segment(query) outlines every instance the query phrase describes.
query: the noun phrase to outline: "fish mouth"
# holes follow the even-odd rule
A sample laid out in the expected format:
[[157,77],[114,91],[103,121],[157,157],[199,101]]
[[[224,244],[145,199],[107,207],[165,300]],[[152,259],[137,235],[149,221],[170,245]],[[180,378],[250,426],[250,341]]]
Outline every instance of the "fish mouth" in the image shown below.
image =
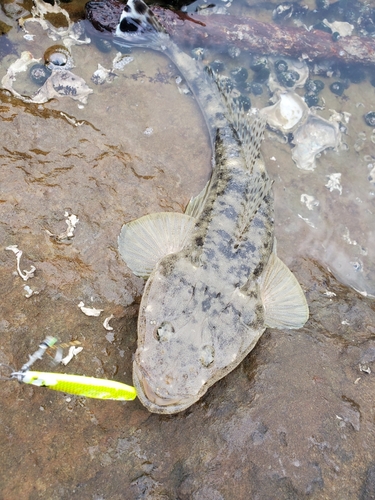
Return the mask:
[[135,360],[133,363],[133,383],[137,391],[137,395],[141,402],[150,412],[162,414],[170,414],[177,413],[189,407],[198,399],[190,396],[170,397],[162,397],[155,392],[147,381],[147,377],[142,373],[142,369],[138,365]]

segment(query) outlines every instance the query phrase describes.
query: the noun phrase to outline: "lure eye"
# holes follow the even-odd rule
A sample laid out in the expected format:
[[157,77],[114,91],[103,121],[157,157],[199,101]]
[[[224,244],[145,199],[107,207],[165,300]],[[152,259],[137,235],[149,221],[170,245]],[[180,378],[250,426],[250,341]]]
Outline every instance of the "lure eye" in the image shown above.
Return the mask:
[[170,340],[172,336],[175,332],[175,330],[172,324],[171,323],[166,321],[166,322],[161,323],[160,326],[155,329],[154,335],[156,339],[160,342],[166,342]]
[[207,345],[205,345],[202,350],[200,358],[200,361],[203,366],[206,367],[210,366],[213,363],[214,359],[214,350],[213,346]]

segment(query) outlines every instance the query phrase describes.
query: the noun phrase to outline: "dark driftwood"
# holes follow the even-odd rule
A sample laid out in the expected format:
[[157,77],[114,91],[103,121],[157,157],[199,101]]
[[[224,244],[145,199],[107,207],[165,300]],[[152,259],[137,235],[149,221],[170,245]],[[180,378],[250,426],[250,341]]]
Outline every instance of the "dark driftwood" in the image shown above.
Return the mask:
[[[298,58],[304,57],[311,61],[332,59],[344,63],[360,63],[368,65],[375,64],[375,39],[355,36],[341,38],[337,41],[332,41],[332,35],[319,30],[309,31],[303,28],[288,27],[261,22],[249,17],[239,17],[228,15],[211,15],[207,16],[195,15],[184,19],[174,12],[156,6],[153,10],[166,30],[176,42],[181,45],[212,47],[225,44],[235,45],[242,50],[257,54],[282,55]],[[107,1],[89,2],[86,9],[87,17],[97,30],[109,33],[113,32],[123,7],[117,0],[105,0]]]

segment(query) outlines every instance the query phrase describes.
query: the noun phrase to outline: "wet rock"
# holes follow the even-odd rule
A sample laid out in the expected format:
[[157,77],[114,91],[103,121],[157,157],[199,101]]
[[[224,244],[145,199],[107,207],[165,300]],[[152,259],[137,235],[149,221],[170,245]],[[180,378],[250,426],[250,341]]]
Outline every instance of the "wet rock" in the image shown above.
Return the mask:
[[375,345],[370,345],[361,355],[360,359],[360,363],[366,364],[373,363],[375,360]]
[[[12,26],[10,26],[4,22],[0,20],[0,36],[3,35],[7,34],[12,28]],[[4,39],[2,39],[0,45],[1,47],[4,43]]]
[[360,497],[360,500],[372,500],[375,496],[375,464],[371,464],[368,468],[366,473],[366,477],[364,483]]

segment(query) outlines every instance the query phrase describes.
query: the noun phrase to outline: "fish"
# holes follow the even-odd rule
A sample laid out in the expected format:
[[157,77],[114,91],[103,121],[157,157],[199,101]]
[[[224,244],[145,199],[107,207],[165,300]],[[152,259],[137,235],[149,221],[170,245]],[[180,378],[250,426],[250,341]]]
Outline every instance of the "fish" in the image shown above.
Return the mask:
[[224,84],[204,71],[202,65],[179,49],[164,31],[147,5],[141,0],[127,0],[115,34],[127,45],[146,47],[163,52],[176,65],[192,91],[204,115],[214,150],[212,176],[202,192],[191,199],[184,213],[161,212],[146,215],[123,225],[118,240],[119,253],[133,273],[147,279],[139,308],[137,349],[133,361],[133,383],[140,401],[151,413],[174,414],[183,411],[199,400],[213,384],[233,370],[255,346],[266,328],[300,329],[308,319],[309,311],[305,296],[295,276],[276,254],[272,181],[267,172],[260,148],[264,138],[265,122],[261,115],[246,113],[225,88]]

